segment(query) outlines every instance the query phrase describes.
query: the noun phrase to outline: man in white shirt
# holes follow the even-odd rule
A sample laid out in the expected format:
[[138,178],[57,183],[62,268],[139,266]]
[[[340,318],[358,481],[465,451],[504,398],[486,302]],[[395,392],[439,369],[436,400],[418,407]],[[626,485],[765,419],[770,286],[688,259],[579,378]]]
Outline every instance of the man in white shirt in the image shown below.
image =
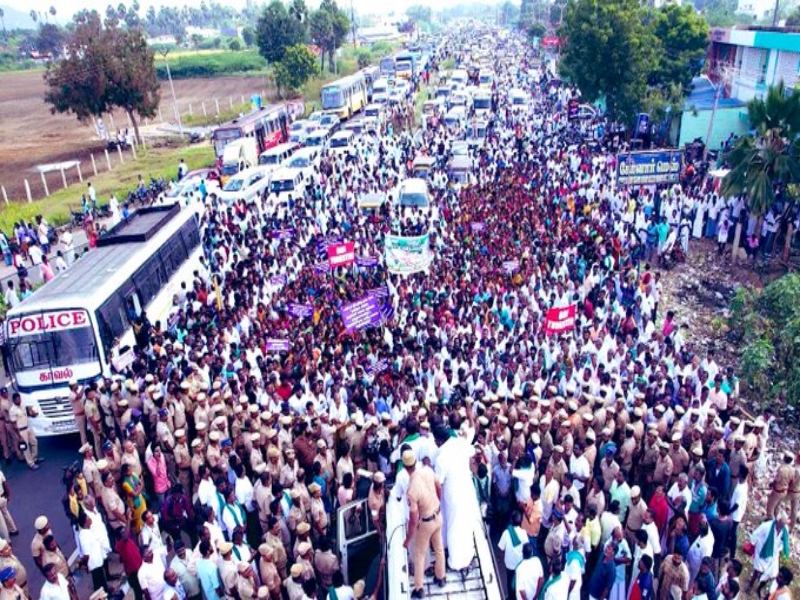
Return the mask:
[[507,585],[506,584],[507,597],[511,597],[513,588],[513,582],[517,566],[523,561],[523,549],[529,536],[521,526],[521,514],[516,510],[512,517],[512,524],[508,526],[501,536],[497,548],[503,552],[504,563],[506,571]]
[[734,485],[730,500],[731,512],[731,517],[733,525],[730,537],[730,546],[731,556],[735,556],[738,528],[746,513],[749,494],[749,485],[748,483],[749,469],[746,465],[739,465],[738,481]]
[[335,592],[335,597],[339,600],[355,600],[355,596],[352,586],[345,585],[343,576],[341,571],[335,571],[332,576],[332,586]]
[[150,511],[146,511],[143,515],[143,525],[140,534],[140,541],[143,546],[148,546],[151,551],[161,564],[162,568],[166,568],[168,551],[167,547],[161,536],[158,516]]
[[14,288],[14,282],[10,280],[8,282],[8,288],[5,293],[4,297],[6,305],[10,308],[14,308],[20,303],[20,299],[17,292]]
[[534,600],[538,597],[540,589],[544,582],[544,577],[541,562],[538,557],[534,554],[533,549],[530,543],[526,543],[522,545],[523,551],[522,562],[519,563],[516,570],[516,600]]
[[166,587],[165,574],[165,568],[160,560],[154,560],[154,551],[148,546],[143,550],[142,557],[143,561],[138,573],[138,579],[142,590],[147,593],[149,600],[163,600]]
[[43,585],[39,596],[40,600],[71,600],[68,582],[62,574],[60,574],[54,564],[49,563],[45,565],[43,570],[46,580]]

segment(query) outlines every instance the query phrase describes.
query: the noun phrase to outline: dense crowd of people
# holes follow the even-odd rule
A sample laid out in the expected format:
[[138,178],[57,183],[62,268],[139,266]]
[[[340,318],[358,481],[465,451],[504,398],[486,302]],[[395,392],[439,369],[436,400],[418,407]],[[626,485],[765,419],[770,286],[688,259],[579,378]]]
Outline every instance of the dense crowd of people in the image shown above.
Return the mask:
[[[485,521],[501,556],[507,597],[521,599],[708,600],[741,598],[748,590],[770,600],[787,600],[793,572],[781,564],[800,499],[800,458],[787,454],[772,483],[765,515],[749,501],[754,478],[765,476],[770,415],[752,416],[741,406],[737,376],[708,349],[702,351],[663,299],[658,262],[669,242],[682,241],[683,215],[700,214],[691,231],[717,239],[727,224],[726,208],[707,181],[634,189],[615,185],[615,157],[609,145],[586,144],[565,114],[570,91],[552,82],[548,73],[529,68],[528,51],[494,65],[493,106],[486,142],[473,153],[470,185],[446,185],[452,136],[441,123],[414,137],[399,127],[382,137],[363,136],[352,154],[323,157],[301,201],[222,204],[211,193],[200,201],[204,262],[175,297],[168,320],[152,322],[144,312],[136,318],[136,358],[121,376],[84,385],[72,381],[69,395],[81,437],[80,460],[65,474],[63,508],[69,517],[81,565],[89,571],[99,599],[116,588],[107,565],[116,554],[137,600],[381,598],[383,565],[379,556],[358,582],[342,571],[334,537],[339,507],[365,498],[373,526],[384,533],[387,501],[408,506],[406,543],[413,572],[413,597],[422,597],[428,549],[432,547],[434,586],[476,567],[469,523]],[[71,571],[59,546],[69,533],[52,531],[42,515],[30,552],[47,579],[39,598],[76,600]],[[389,272],[383,259],[384,239],[391,233],[429,237],[432,267],[403,277]],[[430,209],[395,211],[393,194],[419,154],[433,158]],[[12,553],[13,519],[0,503],[0,598],[29,598],[24,568]],[[348,331],[341,308],[374,292],[383,300],[381,325]],[[358,257],[378,259],[332,270],[327,263],[327,245],[355,241]],[[387,203],[373,212],[359,211],[358,198],[373,191],[387,193]],[[528,90],[531,101],[519,111],[506,107],[511,87]],[[549,309],[561,309],[575,321],[557,329]],[[742,528],[748,510],[762,519],[752,532]],[[752,557],[752,575],[743,577],[743,554]],[[287,341],[289,350],[275,350],[274,341]]]

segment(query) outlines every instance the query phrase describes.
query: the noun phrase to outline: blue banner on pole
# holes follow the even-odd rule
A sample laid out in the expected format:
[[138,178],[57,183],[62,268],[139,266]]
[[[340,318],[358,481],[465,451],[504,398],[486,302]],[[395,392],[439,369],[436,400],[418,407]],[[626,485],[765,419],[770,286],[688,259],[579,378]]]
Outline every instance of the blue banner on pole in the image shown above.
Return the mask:
[[678,182],[683,168],[683,150],[659,150],[655,151],[630,152],[617,154],[617,176],[619,185],[636,185],[669,184]]

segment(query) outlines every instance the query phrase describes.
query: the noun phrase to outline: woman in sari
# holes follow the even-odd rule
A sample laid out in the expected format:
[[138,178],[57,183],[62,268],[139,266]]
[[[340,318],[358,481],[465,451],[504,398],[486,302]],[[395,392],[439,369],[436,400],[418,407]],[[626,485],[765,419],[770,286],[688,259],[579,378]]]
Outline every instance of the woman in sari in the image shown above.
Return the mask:
[[138,535],[143,525],[142,516],[147,509],[146,501],[144,495],[144,486],[142,480],[134,473],[130,464],[124,464],[122,468],[122,483],[121,485],[125,498],[127,504],[130,509],[131,529]]

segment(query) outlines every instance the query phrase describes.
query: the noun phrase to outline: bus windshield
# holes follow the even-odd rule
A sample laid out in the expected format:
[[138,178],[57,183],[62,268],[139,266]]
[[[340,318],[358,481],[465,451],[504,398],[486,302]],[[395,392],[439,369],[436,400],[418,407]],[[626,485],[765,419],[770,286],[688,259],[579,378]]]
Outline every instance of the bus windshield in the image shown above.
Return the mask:
[[402,59],[396,61],[397,71],[403,72],[412,70],[412,61],[409,59]]
[[485,97],[476,97],[473,102],[474,109],[491,109],[491,98]]
[[89,326],[51,331],[40,331],[9,338],[10,359],[19,388],[28,389],[70,379],[74,376],[71,367],[93,363],[97,364],[96,372],[87,375],[95,376],[100,374],[101,367],[93,329]]
[[344,102],[342,93],[340,88],[336,87],[324,88],[321,93],[322,107],[325,110],[338,108],[342,106]]
[[385,58],[380,60],[380,69],[382,73],[393,73],[395,69],[395,62],[393,58]]
[[213,136],[212,137],[216,155],[221,157],[224,147],[230,142],[243,136],[240,129],[219,129],[213,132]]

